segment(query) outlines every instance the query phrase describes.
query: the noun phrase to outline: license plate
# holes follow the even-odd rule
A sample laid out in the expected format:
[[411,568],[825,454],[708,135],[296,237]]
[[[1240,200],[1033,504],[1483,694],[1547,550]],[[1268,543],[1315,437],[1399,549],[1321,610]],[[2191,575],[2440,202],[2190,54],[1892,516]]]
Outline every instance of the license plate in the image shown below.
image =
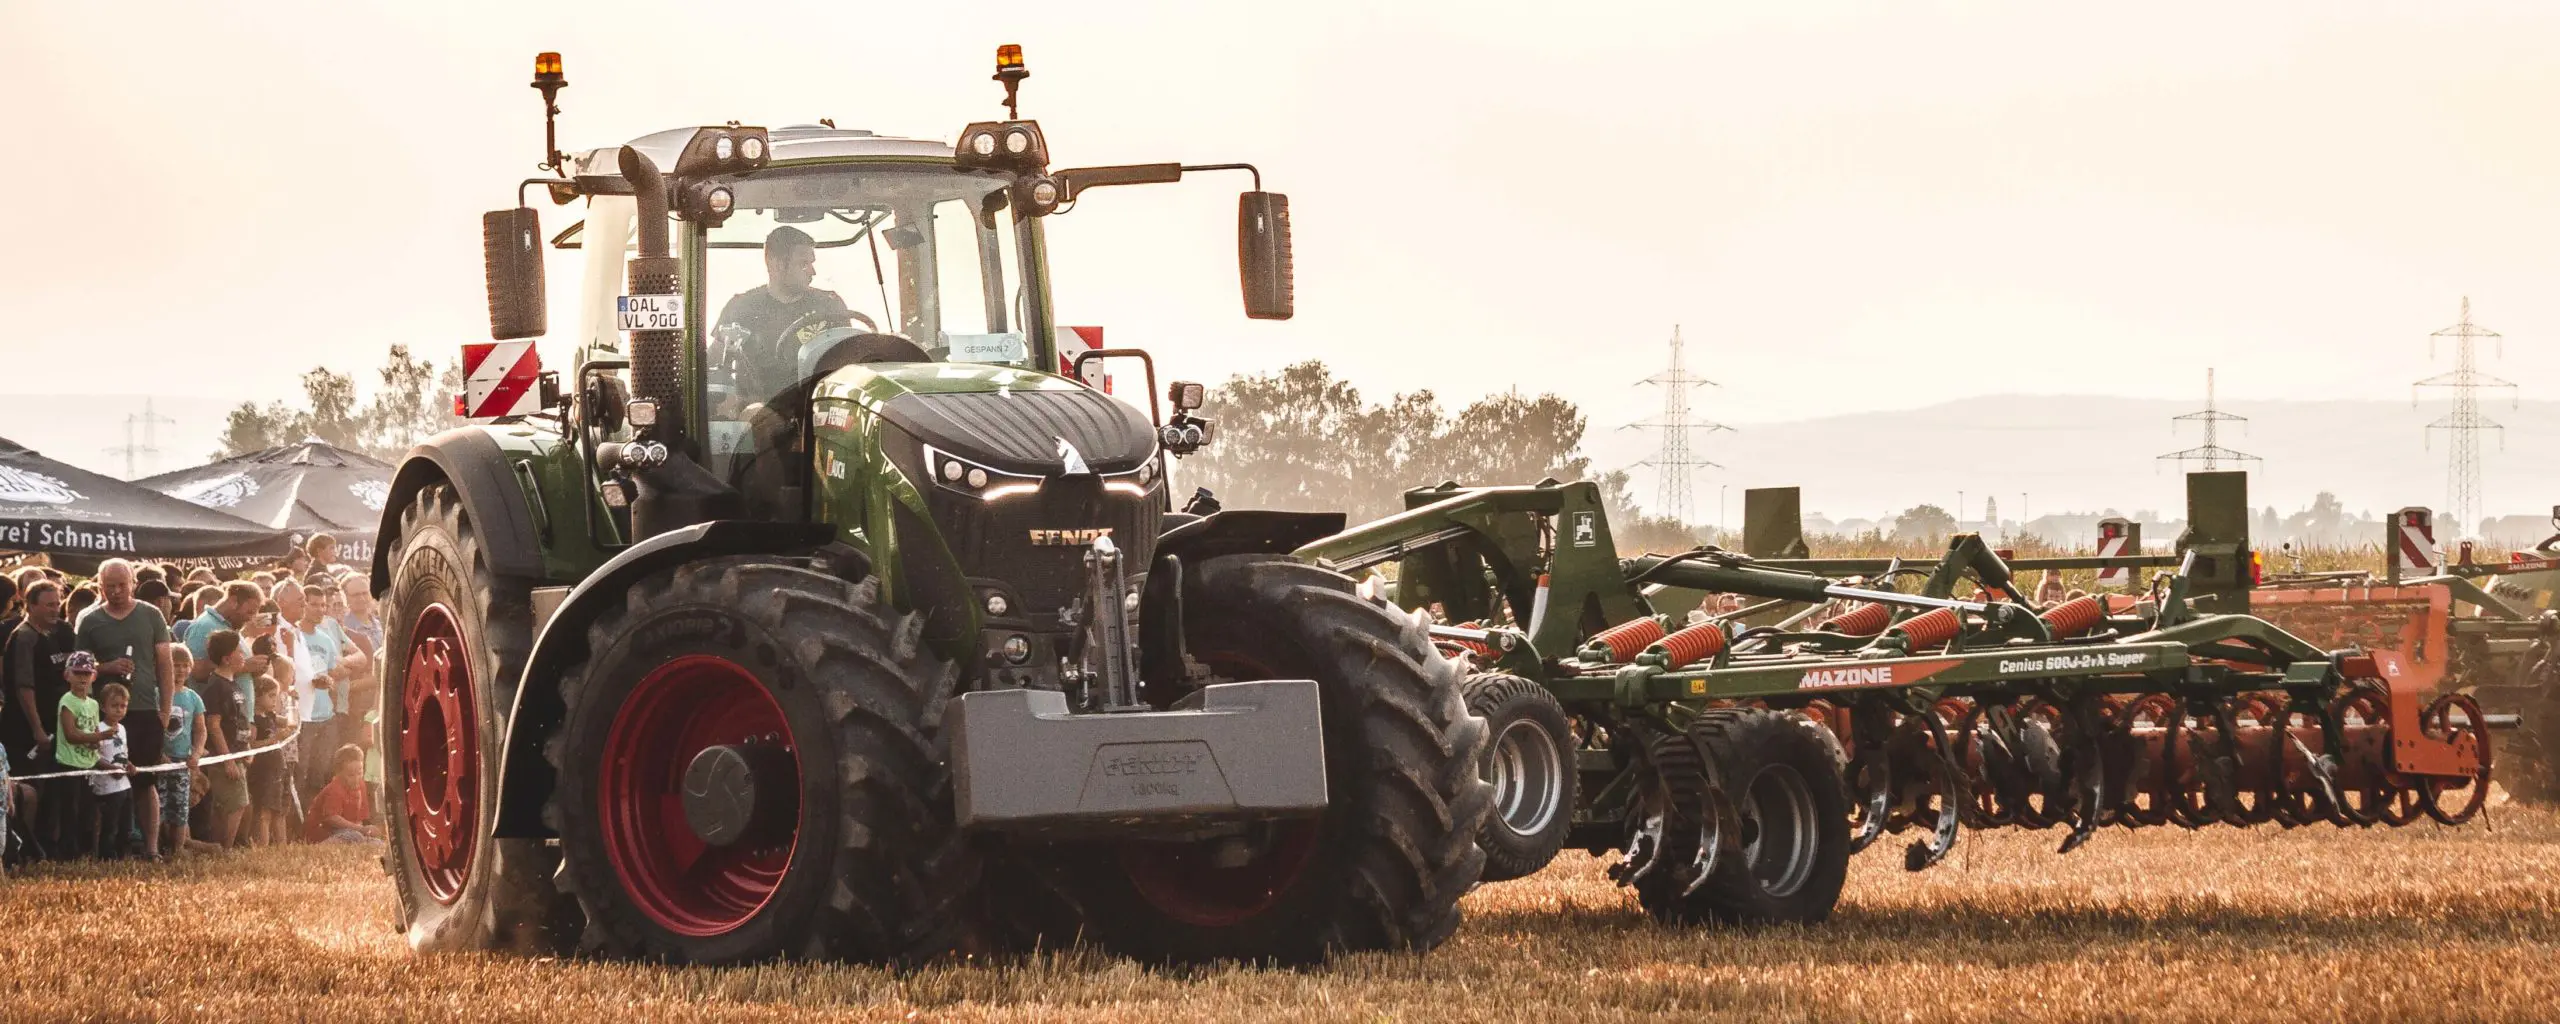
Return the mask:
[[684,303],[681,295],[628,295],[617,297],[617,331],[662,331],[683,329]]

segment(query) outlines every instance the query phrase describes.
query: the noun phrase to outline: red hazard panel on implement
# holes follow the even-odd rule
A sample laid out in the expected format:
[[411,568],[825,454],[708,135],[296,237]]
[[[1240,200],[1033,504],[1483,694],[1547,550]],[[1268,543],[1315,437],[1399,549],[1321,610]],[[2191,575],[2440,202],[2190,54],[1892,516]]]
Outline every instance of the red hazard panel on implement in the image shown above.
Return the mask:
[[530,340],[464,344],[462,355],[465,385],[461,411],[464,417],[478,419],[527,415],[537,411],[539,396],[538,382],[541,369],[538,353]]

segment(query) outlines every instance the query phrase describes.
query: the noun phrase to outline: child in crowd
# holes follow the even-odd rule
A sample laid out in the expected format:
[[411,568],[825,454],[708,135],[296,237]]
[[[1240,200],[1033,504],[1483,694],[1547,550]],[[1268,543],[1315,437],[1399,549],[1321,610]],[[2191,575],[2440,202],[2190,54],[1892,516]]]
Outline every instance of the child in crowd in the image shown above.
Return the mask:
[[[281,751],[265,751],[251,759],[249,782],[252,809],[247,845],[271,845],[287,841],[286,808],[290,798],[286,786],[287,769]],[[281,686],[272,675],[257,675],[253,745],[263,746],[276,742],[286,734],[288,717]]]
[[106,773],[91,776],[86,779],[96,807],[96,830],[92,846],[99,859],[123,859],[128,853],[127,838],[134,825],[132,774],[136,772],[129,753],[129,740],[123,723],[130,706],[128,689],[121,683],[106,683],[98,701],[101,739],[97,742],[97,768]]
[[313,800],[305,819],[303,840],[314,843],[350,843],[373,844],[380,842],[380,828],[367,823],[372,813],[369,787],[363,781],[364,752],[352,743],[340,747],[334,754],[331,780]]
[[[98,663],[91,651],[72,651],[63,659],[67,690],[57,702],[54,761],[63,770],[77,771],[94,768],[99,762],[98,744],[110,734],[101,729],[99,702],[90,695],[97,679]],[[96,807],[91,787],[78,778],[70,778],[55,791],[54,799],[63,800],[60,821],[67,822],[69,850],[54,851],[54,855],[86,856],[96,853],[93,845],[98,829]]]
[[[191,674],[189,687],[202,704],[202,720],[197,732],[203,748],[221,755],[251,749],[254,731],[248,707],[255,694],[242,694],[236,679],[247,672],[249,653],[238,632],[221,628],[210,633],[206,643],[207,654]],[[250,759],[235,759],[211,766],[206,774],[210,787],[204,835],[214,847],[228,847],[241,832],[242,819],[251,805]]]
[[[171,762],[183,761],[185,768],[161,773],[157,793],[162,805],[160,849],[174,855],[196,844],[191,838],[187,820],[193,804],[194,782],[207,740],[198,726],[206,708],[201,698],[190,686],[176,685],[171,693],[171,714],[166,726],[166,753]],[[184,680],[192,675],[192,657],[182,644],[172,644],[173,675]]]

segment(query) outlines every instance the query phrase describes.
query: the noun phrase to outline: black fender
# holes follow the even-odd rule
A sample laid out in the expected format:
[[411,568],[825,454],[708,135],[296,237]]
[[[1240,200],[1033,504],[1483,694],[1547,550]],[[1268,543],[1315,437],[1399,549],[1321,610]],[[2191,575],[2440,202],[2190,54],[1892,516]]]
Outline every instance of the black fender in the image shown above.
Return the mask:
[[1153,558],[1158,562],[1171,555],[1191,564],[1219,555],[1249,553],[1284,553],[1344,530],[1347,516],[1339,512],[1301,512],[1262,510],[1230,510],[1186,521],[1165,531],[1157,540]]
[[439,481],[451,483],[470,517],[494,575],[540,581],[543,571],[541,548],[526,497],[505,452],[485,430],[466,426],[438,434],[411,449],[394,475],[377,529],[371,562],[370,588],[377,599],[386,593],[392,581],[390,557],[396,544],[404,510],[420,490]]
[[626,547],[570,590],[548,621],[541,624],[510,712],[503,752],[495,835],[502,838],[549,838],[552,834],[541,815],[554,786],[553,772],[542,746],[566,718],[558,681],[565,671],[588,656],[587,627],[604,609],[620,606],[633,582],[683,563],[737,555],[807,555],[830,543],[836,531],[826,524],[717,519],[665,532]]
[[[1164,519],[1173,525],[1158,536],[1142,594],[1139,627],[1143,678],[1166,681],[1184,678],[1174,631],[1180,627],[1179,591],[1183,577],[1204,560],[1222,555],[1260,553],[1286,554],[1311,542],[1343,531],[1347,518],[1344,513],[1234,510],[1199,516],[1169,512]],[[1183,567],[1181,572],[1162,571],[1177,563]]]

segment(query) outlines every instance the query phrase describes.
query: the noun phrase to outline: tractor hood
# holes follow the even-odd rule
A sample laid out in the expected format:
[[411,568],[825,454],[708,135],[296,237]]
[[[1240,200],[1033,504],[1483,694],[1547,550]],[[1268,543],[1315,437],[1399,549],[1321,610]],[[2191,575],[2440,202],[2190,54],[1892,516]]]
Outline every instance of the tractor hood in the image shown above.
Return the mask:
[[1105,475],[1132,471],[1152,457],[1156,447],[1155,431],[1143,413],[1103,393],[1064,378],[1007,367],[970,364],[915,363],[854,365],[832,374],[818,394],[854,397],[875,409],[882,420],[920,442],[998,471],[1044,477],[1058,476],[1066,468],[1065,446],[1070,446],[1092,472]]

